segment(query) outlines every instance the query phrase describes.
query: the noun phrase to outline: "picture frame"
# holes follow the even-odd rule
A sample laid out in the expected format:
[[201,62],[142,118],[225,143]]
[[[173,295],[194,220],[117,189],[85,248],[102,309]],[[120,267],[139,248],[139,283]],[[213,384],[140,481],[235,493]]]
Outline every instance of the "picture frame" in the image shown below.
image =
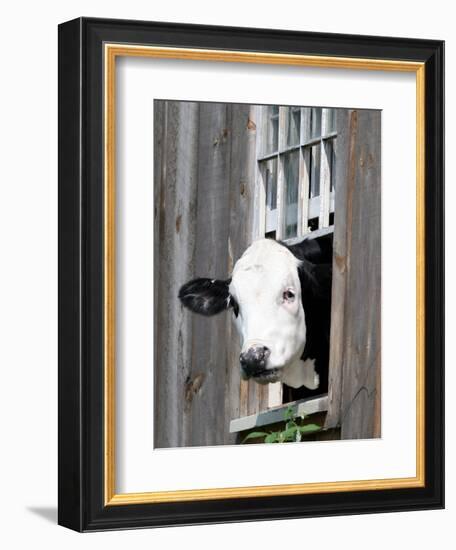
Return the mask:
[[[444,42],[433,40],[348,35],[87,18],[79,18],[59,25],[59,421],[58,524],[81,532],[146,527],[294,518],[442,508],[444,504],[444,362],[443,351],[444,303],[443,299],[444,225]],[[116,332],[115,291],[115,171],[116,167],[115,128],[116,59],[123,56],[164,58],[231,63],[252,63],[270,66],[283,65],[415,73],[416,77],[416,274],[417,296],[416,331],[416,473],[415,477],[261,486],[251,486],[154,492],[116,493],[115,399],[115,340]]]

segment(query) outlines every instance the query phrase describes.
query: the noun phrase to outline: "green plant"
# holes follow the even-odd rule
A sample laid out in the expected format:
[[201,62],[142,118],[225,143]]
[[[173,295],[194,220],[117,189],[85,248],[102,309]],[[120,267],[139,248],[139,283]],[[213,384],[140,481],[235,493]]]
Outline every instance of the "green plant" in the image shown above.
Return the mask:
[[269,432],[259,431],[252,432],[247,435],[242,442],[243,443],[250,439],[264,438],[264,443],[274,443],[297,442],[301,441],[303,435],[308,435],[322,430],[322,427],[315,424],[309,424],[303,425],[305,414],[299,417],[295,414],[292,406],[289,406],[285,412],[284,417],[285,425],[285,429],[283,430]]

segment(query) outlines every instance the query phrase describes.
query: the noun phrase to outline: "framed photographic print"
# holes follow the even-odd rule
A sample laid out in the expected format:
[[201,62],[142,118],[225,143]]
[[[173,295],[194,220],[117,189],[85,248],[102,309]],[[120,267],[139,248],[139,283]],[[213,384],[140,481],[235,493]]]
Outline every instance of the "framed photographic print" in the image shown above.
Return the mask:
[[441,508],[443,504],[443,228],[444,44],[439,41],[81,18],[59,26],[59,524],[82,531]]

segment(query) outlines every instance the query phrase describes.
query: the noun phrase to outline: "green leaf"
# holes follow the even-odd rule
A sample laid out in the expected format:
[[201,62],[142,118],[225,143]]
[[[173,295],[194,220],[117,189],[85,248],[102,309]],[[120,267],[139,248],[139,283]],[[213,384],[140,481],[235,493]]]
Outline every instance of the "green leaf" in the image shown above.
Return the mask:
[[279,432],[273,432],[267,435],[269,436],[266,437],[264,442],[267,443],[276,443],[279,439]]
[[321,431],[322,427],[315,424],[307,424],[307,425],[299,427],[299,432],[300,430],[301,434],[308,434],[313,433],[319,431]]
[[265,437],[269,435],[267,432],[251,432],[243,439],[242,443],[250,439],[255,439],[261,437]]
[[285,412],[284,419],[285,421],[289,420],[293,420],[295,416],[294,412],[293,407],[289,406],[286,410]]
[[300,429],[298,426],[294,426],[281,432],[281,440],[284,441],[294,441],[296,434],[296,432]]

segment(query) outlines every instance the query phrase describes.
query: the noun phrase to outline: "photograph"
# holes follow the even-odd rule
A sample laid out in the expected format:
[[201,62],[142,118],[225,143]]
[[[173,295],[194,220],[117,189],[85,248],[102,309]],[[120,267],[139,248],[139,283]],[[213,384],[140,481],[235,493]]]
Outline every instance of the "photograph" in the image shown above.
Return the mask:
[[[381,323],[381,111],[320,106],[265,105],[165,100],[154,100],[154,282],[155,354],[154,446],[158,448],[381,438]],[[346,281],[346,261],[352,262],[351,277]],[[333,280],[333,265],[338,272]],[[356,361],[360,369],[351,368]]]

